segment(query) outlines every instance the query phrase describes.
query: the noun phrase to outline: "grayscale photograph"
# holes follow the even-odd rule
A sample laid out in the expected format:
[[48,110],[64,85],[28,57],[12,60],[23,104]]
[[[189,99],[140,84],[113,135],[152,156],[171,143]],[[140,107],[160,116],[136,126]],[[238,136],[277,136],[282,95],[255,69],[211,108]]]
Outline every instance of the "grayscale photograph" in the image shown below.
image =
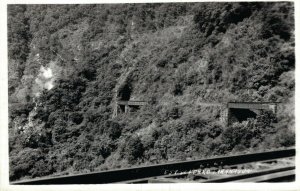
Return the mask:
[[9,185],[106,184],[208,183],[257,182],[295,182],[295,47],[295,14],[293,1],[255,2],[198,2],[78,4],[7,4],[8,100],[8,139]]

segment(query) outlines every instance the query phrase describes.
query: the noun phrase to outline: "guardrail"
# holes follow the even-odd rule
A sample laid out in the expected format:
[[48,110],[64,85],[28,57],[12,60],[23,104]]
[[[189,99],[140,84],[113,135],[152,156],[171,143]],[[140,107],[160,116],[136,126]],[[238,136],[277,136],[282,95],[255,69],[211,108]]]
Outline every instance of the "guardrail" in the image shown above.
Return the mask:
[[206,168],[222,166],[227,165],[234,165],[247,163],[268,160],[273,160],[282,158],[293,157],[295,156],[295,148],[282,150],[248,154],[229,156],[218,157],[206,159],[187,161],[176,162],[163,164],[153,165],[138,167],[121,169],[111,170],[100,172],[89,173],[56,177],[48,178],[42,178],[31,180],[25,180],[21,181],[11,182],[11,184],[16,185],[32,185],[55,184],[96,184],[111,183],[115,183],[133,180],[138,179],[149,178],[163,175],[167,172],[176,171],[185,171],[202,168]]
[[123,101],[119,100],[121,101],[117,101],[117,104],[122,105],[137,106],[147,105],[145,104],[148,102],[144,101]]

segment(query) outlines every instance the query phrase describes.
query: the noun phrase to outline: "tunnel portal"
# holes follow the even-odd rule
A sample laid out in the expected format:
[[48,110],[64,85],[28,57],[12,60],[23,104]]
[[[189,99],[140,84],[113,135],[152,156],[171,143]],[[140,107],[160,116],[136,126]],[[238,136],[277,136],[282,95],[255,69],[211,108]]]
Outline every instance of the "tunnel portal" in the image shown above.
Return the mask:
[[121,99],[119,100],[128,101],[129,101],[131,96],[132,89],[130,85],[126,84],[120,89],[118,97]]
[[263,110],[265,110],[272,111],[275,115],[277,111],[277,107],[278,103],[266,102],[228,102],[227,107],[228,110],[227,115],[227,125],[229,125],[233,123],[234,122],[241,122],[246,120],[249,118],[256,118],[256,116]]

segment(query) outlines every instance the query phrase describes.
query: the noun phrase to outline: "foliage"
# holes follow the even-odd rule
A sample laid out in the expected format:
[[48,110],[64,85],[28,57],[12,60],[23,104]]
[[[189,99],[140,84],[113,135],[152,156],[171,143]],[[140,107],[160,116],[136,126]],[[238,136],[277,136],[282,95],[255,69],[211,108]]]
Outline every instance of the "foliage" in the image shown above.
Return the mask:
[[132,136],[128,138],[123,148],[121,153],[122,153],[124,157],[128,159],[129,163],[134,163],[138,158],[142,157],[144,152],[144,148],[142,143],[138,136]]
[[[9,124],[10,180],[58,174],[68,174],[154,163],[232,153],[247,150],[262,150],[266,148],[294,146],[294,94],[295,86],[294,21],[293,2],[232,2],[202,3],[182,3],[71,5],[8,5],[9,106]],[[287,103],[287,106],[279,110],[276,118],[270,113],[262,113],[257,118],[234,124],[229,127],[219,121],[223,108],[213,103],[225,103],[229,101],[267,101]],[[148,101],[147,105],[129,114],[120,114],[115,119],[111,119],[114,108],[114,101],[120,98],[117,92],[128,86],[130,90],[124,98]],[[53,75],[42,82],[52,81],[52,88],[42,88],[36,83],[42,74],[42,68],[51,70]]]

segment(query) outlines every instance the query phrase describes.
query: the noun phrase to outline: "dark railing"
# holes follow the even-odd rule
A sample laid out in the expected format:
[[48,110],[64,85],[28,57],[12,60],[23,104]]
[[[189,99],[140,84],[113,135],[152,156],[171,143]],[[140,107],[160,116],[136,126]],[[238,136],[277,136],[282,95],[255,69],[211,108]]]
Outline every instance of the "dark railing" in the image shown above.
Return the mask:
[[147,105],[145,104],[148,102],[144,101],[126,101],[121,100],[117,101],[117,104],[122,105],[137,106]]
[[228,108],[245,109],[255,109],[270,110],[274,110],[275,113],[278,103],[274,103],[270,102],[269,103],[265,102],[228,102],[227,106]]
[[10,184],[17,185],[32,185],[55,184],[93,184],[114,183],[131,180],[159,176],[172,172],[177,171],[179,172],[184,171],[203,168],[208,168],[218,166],[231,165],[235,165],[253,162],[269,160],[291,157],[295,157],[295,148],[275,151],[271,151],[259,153],[245,154],[241,155],[227,156],[205,159],[188,161],[178,162],[163,164],[121,169],[90,173],[76,175],[72,175],[57,177],[47,178],[43,178],[32,180],[28,180],[13,182]]

